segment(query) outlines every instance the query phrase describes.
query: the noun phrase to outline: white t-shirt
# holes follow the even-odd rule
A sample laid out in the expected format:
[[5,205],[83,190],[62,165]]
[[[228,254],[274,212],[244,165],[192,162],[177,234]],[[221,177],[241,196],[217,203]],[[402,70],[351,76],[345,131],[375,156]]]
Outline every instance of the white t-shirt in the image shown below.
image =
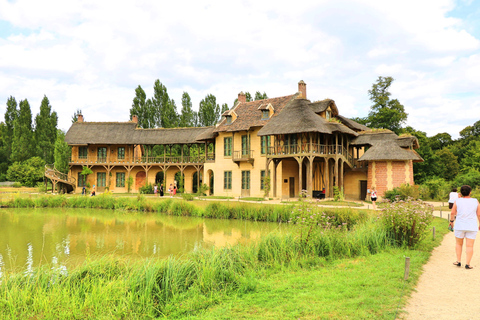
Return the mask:
[[458,193],[456,192],[450,192],[449,197],[449,201],[447,202],[451,203],[455,203],[455,202],[458,198]]
[[457,208],[457,212],[455,224],[455,230],[468,231],[478,231],[478,221],[476,213],[479,203],[476,198],[458,198],[456,201]]

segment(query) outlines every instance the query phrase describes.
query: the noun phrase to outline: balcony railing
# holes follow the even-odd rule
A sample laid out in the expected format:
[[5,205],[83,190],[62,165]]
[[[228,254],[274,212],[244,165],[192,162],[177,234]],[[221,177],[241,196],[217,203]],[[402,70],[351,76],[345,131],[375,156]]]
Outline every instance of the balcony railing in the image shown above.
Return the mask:
[[215,154],[208,154],[207,156],[203,155],[193,156],[174,156],[136,157],[132,159],[119,159],[115,158],[107,160],[108,159],[103,157],[99,158],[98,157],[84,158],[71,158],[69,163],[76,164],[97,164],[95,163],[104,164],[108,163],[113,164],[159,164],[170,163],[177,164],[175,163],[188,164],[201,164],[207,162],[211,162],[215,160]]
[[344,156],[349,162],[353,164],[354,159],[353,155],[349,153],[345,147],[341,146],[330,145],[316,144],[297,144],[278,146],[272,146],[268,147],[268,156],[280,156],[284,155],[286,156],[309,153],[310,154],[328,155],[339,154]]
[[241,151],[234,151],[233,156],[233,161],[249,161],[253,160],[253,150],[243,150]]

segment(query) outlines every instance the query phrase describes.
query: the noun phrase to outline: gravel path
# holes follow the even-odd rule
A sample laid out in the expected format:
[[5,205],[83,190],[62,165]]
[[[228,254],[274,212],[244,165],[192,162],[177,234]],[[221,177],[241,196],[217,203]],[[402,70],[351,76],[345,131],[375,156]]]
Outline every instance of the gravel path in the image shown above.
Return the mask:
[[424,267],[424,271],[420,278],[417,286],[404,310],[406,312],[399,318],[408,320],[425,319],[454,319],[459,320],[480,319],[480,281],[480,238],[477,238],[474,248],[474,253],[471,264],[475,269],[469,270],[464,269],[465,261],[465,245],[462,257],[462,268],[452,265],[456,259],[455,254],[455,238],[453,232],[449,232],[444,238],[440,246],[434,249],[428,262]]

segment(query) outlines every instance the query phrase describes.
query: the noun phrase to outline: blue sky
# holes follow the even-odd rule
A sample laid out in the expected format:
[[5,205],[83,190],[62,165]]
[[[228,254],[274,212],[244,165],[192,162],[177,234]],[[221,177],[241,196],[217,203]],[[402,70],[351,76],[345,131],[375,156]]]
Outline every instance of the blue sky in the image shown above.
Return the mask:
[[141,85],[150,98],[154,82],[157,78],[167,87],[170,97],[174,99],[180,112],[182,92],[189,92],[196,110],[201,99],[213,93],[219,103],[228,103],[230,107],[240,91],[265,92],[271,97],[296,93],[298,80],[307,82],[307,97],[312,101],[330,98],[335,100],[341,114],[348,117],[367,116],[370,106],[368,91],[379,76],[392,76],[395,80],[390,91],[405,107],[409,115],[407,124],[432,136],[445,131],[457,139],[459,131],[480,119],[480,4],[474,1],[428,0],[379,1],[375,0],[305,0],[294,3],[290,1],[114,1],[0,0],[0,121],[3,121],[7,97],[14,96],[17,100],[28,99],[34,115],[38,112],[41,100],[45,94],[59,115],[59,128],[68,130],[74,110],[82,109],[86,121],[127,121],[136,86]]

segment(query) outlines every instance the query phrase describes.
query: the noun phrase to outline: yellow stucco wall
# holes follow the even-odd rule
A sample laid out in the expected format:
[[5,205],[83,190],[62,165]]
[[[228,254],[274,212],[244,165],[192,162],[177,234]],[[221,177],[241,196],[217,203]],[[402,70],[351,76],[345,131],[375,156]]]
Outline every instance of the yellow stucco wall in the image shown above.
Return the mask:
[[367,173],[362,171],[350,171],[345,174],[344,179],[344,194],[346,199],[353,199],[357,200],[360,199],[360,181],[363,180],[367,181]]

